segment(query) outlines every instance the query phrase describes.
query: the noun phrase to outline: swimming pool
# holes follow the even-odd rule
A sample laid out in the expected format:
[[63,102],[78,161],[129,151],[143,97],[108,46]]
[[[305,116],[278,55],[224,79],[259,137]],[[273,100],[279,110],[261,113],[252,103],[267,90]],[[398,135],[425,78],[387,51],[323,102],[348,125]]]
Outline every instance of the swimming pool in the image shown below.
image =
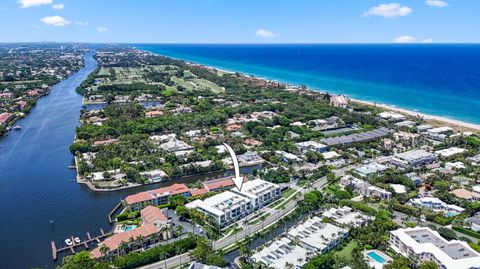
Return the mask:
[[371,258],[380,263],[383,264],[387,261],[386,260],[376,253],[372,251],[371,253],[370,251],[367,255]]
[[125,225],[124,231],[129,231],[134,229],[138,226],[134,225],[127,225],[126,227]]

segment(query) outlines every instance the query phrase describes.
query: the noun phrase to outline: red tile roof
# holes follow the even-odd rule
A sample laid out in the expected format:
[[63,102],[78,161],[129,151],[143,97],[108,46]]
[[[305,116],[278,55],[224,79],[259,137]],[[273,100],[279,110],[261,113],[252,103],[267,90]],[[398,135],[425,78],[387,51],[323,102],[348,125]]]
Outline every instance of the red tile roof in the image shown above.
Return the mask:
[[157,197],[168,195],[173,195],[182,194],[190,191],[190,189],[184,184],[179,184],[175,183],[175,184],[165,187],[147,191],[138,193],[133,195],[130,195],[125,198],[125,201],[129,204],[134,204],[136,203],[148,201],[156,198]]
[[190,192],[192,196],[196,196],[208,193],[209,191],[205,188],[198,188],[194,189],[191,189]]
[[108,247],[110,252],[115,251],[119,247],[122,242],[126,243],[130,241],[130,238],[136,239],[140,235],[145,238],[157,233],[161,230],[152,223],[122,233],[116,234],[108,238],[98,245],[99,246],[92,251],[91,254],[94,258],[98,258],[102,256],[102,254],[100,251],[100,246],[105,245]]
[[153,223],[156,221],[166,222],[169,220],[168,219],[159,208],[151,205],[149,205],[140,211],[142,220],[144,224],[148,224]]
[[[224,188],[234,186],[234,183],[232,179],[234,177],[223,177],[225,178],[214,179],[216,180],[207,181],[203,183],[206,190],[211,191],[221,188]],[[244,177],[244,182],[248,180],[246,179],[248,178]]]
[[106,139],[108,140],[96,141],[92,144],[95,146],[109,144],[115,143],[119,141],[118,139]]
[[12,114],[10,113],[1,113],[0,116],[0,124],[4,124],[11,118]]

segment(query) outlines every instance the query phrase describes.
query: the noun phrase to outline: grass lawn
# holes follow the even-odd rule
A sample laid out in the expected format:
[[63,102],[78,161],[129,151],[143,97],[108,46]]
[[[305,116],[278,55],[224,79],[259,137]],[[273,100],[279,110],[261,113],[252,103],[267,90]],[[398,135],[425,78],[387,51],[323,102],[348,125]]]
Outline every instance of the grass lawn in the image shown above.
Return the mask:
[[335,256],[349,260],[351,259],[352,255],[352,250],[357,246],[357,242],[354,240],[352,240],[344,247],[339,251],[337,252],[335,252]]
[[281,197],[287,198],[291,195],[297,190],[294,189],[289,189],[285,191],[281,194],[283,196]]

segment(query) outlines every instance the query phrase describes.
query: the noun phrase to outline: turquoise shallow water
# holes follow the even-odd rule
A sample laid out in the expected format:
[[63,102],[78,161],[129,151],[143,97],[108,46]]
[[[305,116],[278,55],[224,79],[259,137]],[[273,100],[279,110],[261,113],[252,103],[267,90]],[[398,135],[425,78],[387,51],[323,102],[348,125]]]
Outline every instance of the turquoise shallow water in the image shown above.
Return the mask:
[[179,44],[146,45],[136,44],[138,48],[167,56],[195,62],[231,71],[235,71],[294,84],[304,84],[314,89],[346,94],[354,98],[381,103],[425,113],[480,124],[480,50],[480,45],[273,45],[177,45]]

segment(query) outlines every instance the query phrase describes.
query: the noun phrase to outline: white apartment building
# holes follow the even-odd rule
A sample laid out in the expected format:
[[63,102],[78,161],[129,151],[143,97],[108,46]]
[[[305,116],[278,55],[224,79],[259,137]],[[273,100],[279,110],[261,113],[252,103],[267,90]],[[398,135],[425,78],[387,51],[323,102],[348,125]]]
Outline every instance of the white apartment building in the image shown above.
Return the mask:
[[351,227],[360,227],[365,225],[373,219],[373,217],[369,216],[357,211],[355,211],[351,208],[347,206],[344,206],[340,208],[331,208],[322,214],[323,217],[331,219],[337,223],[341,225],[345,225]]
[[255,179],[250,181],[244,182],[240,192],[237,188],[232,188],[231,191],[239,194],[249,199],[252,205],[254,210],[259,209],[273,201],[279,198],[281,194],[281,188],[279,185],[266,181],[259,179]]
[[390,232],[390,236],[389,243],[391,248],[397,253],[409,258],[413,258],[418,263],[425,261],[434,261],[441,269],[480,269],[480,254],[475,251],[465,242],[457,240],[453,240],[449,241],[440,236],[438,232],[434,231],[427,227],[415,227],[395,230]]
[[280,197],[281,193],[281,187],[276,184],[259,179],[255,179],[250,181],[244,182],[240,192],[236,187],[203,200],[196,200],[186,205],[187,208],[196,209],[211,217],[216,220],[220,227],[224,227],[240,219],[272,202]]
[[398,166],[403,167],[417,168],[437,162],[438,159],[436,154],[423,150],[411,150],[403,153],[395,154],[391,161],[394,164]]
[[360,179],[354,177],[350,175],[345,175],[347,176],[342,177],[340,181],[340,182],[344,187],[351,186],[355,192],[361,195],[368,197],[372,196],[377,197],[381,199],[387,199],[385,200],[391,199],[392,193],[388,191],[378,187],[374,186],[367,182]]
[[192,209],[196,209],[201,212],[214,219],[220,226],[220,227],[224,227],[238,220],[251,213],[253,209],[253,204],[252,206],[251,200],[237,193],[229,191],[226,191],[203,200],[196,200],[191,202],[186,205],[187,208]]
[[342,239],[348,236],[348,230],[341,228],[329,223],[323,223],[321,218],[317,217],[314,217],[309,219],[303,223],[295,227],[288,231],[288,237],[293,241],[298,241],[299,245],[309,251],[312,251],[318,253],[325,253],[339,244]]
[[263,249],[251,257],[255,262],[265,264],[268,268],[281,269],[287,268],[287,263],[292,265],[296,268],[300,268],[307,262],[307,258],[309,252],[305,249],[299,246],[294,244],[290,239],[286,238],[282,238],[273,242]]

